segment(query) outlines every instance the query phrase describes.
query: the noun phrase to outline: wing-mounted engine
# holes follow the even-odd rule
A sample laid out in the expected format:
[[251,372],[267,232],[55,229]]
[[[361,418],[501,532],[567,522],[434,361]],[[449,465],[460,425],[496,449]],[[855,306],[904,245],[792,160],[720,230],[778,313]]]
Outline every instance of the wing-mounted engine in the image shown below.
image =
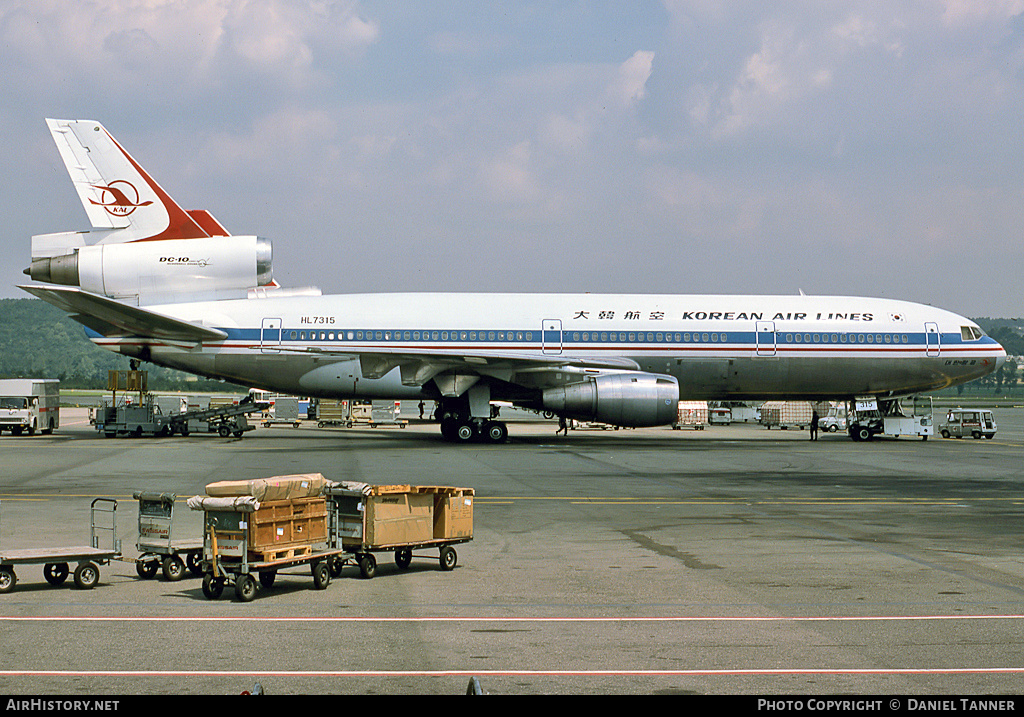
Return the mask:
[[619,426],[636,427],[647,427],[670,424],[676,419],[679,396],[678,382],[674,377],[640,372],[624,372],[590,377],[584,381],[543,390],[543,407],[565,417],[589,421],[594,420]]
[[34,258],[27,272],[35,281],[79,287],[89,292],[135,303],[149,304],[245,297],[249,289],[272,283],[272,248],[269,239],[253,236],[227,236],[188,239],[102,244],[77,247],[69,253]]

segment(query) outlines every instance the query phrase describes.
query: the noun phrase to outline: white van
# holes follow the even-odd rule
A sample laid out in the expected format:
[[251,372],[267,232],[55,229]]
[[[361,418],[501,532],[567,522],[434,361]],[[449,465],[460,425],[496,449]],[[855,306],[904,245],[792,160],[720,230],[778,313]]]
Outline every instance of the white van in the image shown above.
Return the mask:
[[983,437],[990,439],[996,434],[997,427],[991,410],[985,409],[968,409],[956,408],[948,411],[945,418],[939,427],[940,435],[944,438],[962,438],[969,435],[976,439]]

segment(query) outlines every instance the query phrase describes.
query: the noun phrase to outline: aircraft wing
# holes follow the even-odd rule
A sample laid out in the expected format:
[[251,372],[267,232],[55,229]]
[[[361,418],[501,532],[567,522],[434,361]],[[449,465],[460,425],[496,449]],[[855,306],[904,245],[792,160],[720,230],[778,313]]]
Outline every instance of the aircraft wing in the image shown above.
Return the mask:
[[389,350],[378,347],[371,350],[347,350],[334,351],[317,347],[301,348],[275,347],[283,352],[345,357],[359,356],[362,377],[369,379],[380,378],[399,366],[403,385],[420,386],[443,373],[489,375],[504,375],[514,382],[544,383],[544,374],[551,372],[577,373],[589,370],[611,370],[632,371],[639,370],[639,365],[634,360],[618,357],[596,358],[582,358],[565,355],[540,356],[515,352],[489,351],[483,352],[438,350],[418,352],[403,348]]
[[228,336],[225,332],[127,304],[74,287],[65,287],[30,285],[19,285],[21,289],[67,312],[78,322],[106,336],[134,336],[192,343],[222,340]]

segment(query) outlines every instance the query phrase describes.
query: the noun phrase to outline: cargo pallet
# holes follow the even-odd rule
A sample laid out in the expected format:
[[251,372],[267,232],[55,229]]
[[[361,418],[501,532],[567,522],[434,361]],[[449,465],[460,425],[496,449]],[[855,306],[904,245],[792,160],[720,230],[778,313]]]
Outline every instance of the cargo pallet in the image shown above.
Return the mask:
[[[77,563],[73,576],[75,585],[81,589],[92,589],[100,580],[99,566],[121,557],[121,541],[117,539],[116,518],[117,500],[97,497],[90,505],[90,546],[76,546],[9,550],[0,552],[0,593],[6,593],[13,590],[17,581],[14,565],[43,564],[43,576],[48,583],[54,586],[62,585],[70,574],[70,563]],[[110,535],[110,548],[100,548],[99,543],[100,532]],[[108,518],[110,526],[97,524],[97,516]]]
[[138,502],[138,540],[135,546],[141,555],[134,560],[138,576],[148,579],[154,577],[159,568],[167,581],[175,581],[183,579],[186,567],[194,576],[203,575],[201,565],[203,545],[202,539],[175,539],[173,512],[177,496],[172,493],[158,493],[136,492],[132,495]]
[[[400,570],[408,570],[414,557],[413,550],[437,549],[440,568],[448,572],[455,568],[458,558],[454,545],[472,541],[472,505],[474,493],[472,489],[429,486],[374,486],[358,483],[342,483],[327,486],[324,491],[328,504],[328,525],[331,545],[352,557],[336,556],[329,561],[330,573],[337,578],[345,565],[356,565],[364,579],[374,578],[377,568],[375,553],[393,552],[396,565]],[[399,515],[387,513],[387,503],[396,508]],[[465,501],[461,509],[455,505],[456,501]]]

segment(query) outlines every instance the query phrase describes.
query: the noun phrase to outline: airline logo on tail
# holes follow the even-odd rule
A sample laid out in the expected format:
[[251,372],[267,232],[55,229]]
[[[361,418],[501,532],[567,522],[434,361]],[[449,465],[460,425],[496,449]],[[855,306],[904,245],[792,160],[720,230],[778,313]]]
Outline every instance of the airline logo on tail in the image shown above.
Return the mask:
[[115,180],[106,185],[91,185],[101,192],[101,202],[90,198],[90,202],[94,205],[103,207],[112,216],[124,217],[133,213],[136,208],[149,206],[154,203],[148,200],[139,203],[139,192],[133,184],[125,180]]

